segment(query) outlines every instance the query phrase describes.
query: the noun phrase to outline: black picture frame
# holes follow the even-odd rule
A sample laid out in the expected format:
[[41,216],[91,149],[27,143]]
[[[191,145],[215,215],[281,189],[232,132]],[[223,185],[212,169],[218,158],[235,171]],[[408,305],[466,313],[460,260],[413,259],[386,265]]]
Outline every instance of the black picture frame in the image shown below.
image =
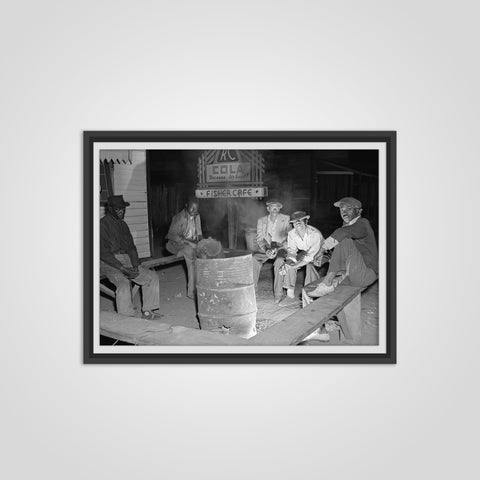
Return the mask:
[[[84,364],[187,364],[191,363],[214,364],[220,363],[229,364],[367,364],[396,364],[396,157],[396,131],[84,131],[83,136],[84,178],[83,201],[84,245],[84,326]],[[156,352],[124,353],[119,346],[119,351],[102,353],[95,351],[94,326],[94,296],[99,294],[94,279],[94,210],[99,208],[96,202],[98,187],[94,181],[95,150],[99,144],[155,144],[160,147],[168,142],[177,144],[206,143],[214,145],[232,143],[259,144],[277,144],[279,148],[285,144],[313,143],[318,144],[340,144],[346,148],[351,144],[368,144],[384,146],[385,162],[384,179],[386,192],[384,210],[385,216],[378,221],[384,222],[385,244],[385,314],[384,351],[379,353],[368,351],[364,352],[318,353],[281,353],[271,352],[237,353],[232,346],[231,351],[218,353],[207,352],[171,353]]]

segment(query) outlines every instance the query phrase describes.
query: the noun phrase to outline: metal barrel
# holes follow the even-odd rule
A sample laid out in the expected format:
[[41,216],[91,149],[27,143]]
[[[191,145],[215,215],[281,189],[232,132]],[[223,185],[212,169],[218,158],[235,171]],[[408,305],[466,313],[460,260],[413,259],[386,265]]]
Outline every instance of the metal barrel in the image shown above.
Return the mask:
[[195,264],[198,314],[201,329],[238,335],[245,338],[249,338],[256,334],[256,315],[257,309],[253,276],[252,254],[226,253],[226,258],[206,259],[197,259]]

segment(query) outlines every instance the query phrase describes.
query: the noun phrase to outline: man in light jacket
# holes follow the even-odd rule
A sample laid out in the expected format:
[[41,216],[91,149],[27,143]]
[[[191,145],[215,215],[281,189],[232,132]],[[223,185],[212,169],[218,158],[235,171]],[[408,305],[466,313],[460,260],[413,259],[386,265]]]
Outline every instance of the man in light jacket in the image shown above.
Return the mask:
[[[287,292],[287,296],[280,302],[279,306],[285,307],[297,305],[300,301],[294,297],[294,291],[297,277],[297,273],[299,269],[312,263],[320,250],[324,239],[320,231],[312,226],[308,225],[308,219],[311,217],[304,211],[296,211],[291,216],[290,223],[293,223],[293,229],[289,231],[287,240],[288,248],[287,258],[279,273],[284,275],[284,287]],[[313,280],[310,279],[307,270],[305,280],[306,285]]]
[[283,280],[278,273],[280,268],[283,264],[286,253],[288,231],[292,228],[289,222],[290,216],[279,213],[283,206],[279,200],[272,199],[266,202],[266,208],[269,214],[260,218],[257,222],[257,243],[260,251],[253,253],[254,282],[257,287],[261,266],[268,260],[274,260],[274,298],[276,303],[280,302],[282,298],[283,288]]

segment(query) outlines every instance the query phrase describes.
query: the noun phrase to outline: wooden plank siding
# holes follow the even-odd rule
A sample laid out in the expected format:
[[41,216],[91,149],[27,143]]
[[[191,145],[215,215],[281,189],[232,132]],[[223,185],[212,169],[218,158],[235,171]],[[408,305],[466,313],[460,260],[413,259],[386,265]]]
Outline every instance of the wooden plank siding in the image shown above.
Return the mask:
[[[146,152],[142,150],[133,150],[128,152],[129,162],[115,163],[113,167],[113,189],[115,195],[123,195],[124,199],[131,204],[126,210],[125,221],[129,227],[133,237],[140,258],[146,258],[151,256],[151,250],[149,234],[149,225],[146,168]],[[104,209],[100,206],[100,217],[104,216]]]

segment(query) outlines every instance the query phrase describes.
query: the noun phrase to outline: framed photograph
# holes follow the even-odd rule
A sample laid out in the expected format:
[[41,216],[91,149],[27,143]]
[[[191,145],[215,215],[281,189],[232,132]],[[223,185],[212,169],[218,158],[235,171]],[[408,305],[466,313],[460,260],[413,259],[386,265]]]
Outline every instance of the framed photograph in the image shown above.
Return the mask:
[[339,131],[173,132],[86,131],[84,135],[84,363],[396,363],[396,133],[392,131]]

